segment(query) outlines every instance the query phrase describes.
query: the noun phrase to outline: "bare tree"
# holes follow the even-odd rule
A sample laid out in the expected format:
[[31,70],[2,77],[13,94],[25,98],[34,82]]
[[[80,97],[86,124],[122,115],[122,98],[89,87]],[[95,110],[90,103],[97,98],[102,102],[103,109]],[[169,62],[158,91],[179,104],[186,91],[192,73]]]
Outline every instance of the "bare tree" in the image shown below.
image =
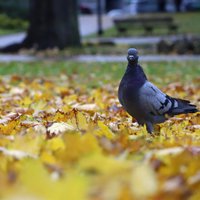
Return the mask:
[[53,48],[56,47],[60,49],[71,46],[80,46],[80,38],[78,26],[77,7],[77,0],[30,0],[30,24],[28,29],[26,38],[21,42],[23,43],[9,45],[0,50],[3,52],[15,52],[22,48],[34,48],[37,50],[41,50],[49,48]]

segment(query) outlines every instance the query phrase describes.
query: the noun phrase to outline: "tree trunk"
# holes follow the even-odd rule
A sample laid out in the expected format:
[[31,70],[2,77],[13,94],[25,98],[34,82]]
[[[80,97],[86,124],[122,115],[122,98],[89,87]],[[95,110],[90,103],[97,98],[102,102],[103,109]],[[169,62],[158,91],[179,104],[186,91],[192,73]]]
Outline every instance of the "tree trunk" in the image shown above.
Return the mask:
[[[44,49],[58,47],[56,48],[62,49],[69,46],[80,46],[80,37],[78,27],[77,4],[77,0],[30,0],[30,25],[27,32],[27,36],[21,44],[10,45],[10,50],[16,51],[17,49],[24,48],[33,48],[37,50],[42,50]],[[9,48],[7,46],[7,51]]]

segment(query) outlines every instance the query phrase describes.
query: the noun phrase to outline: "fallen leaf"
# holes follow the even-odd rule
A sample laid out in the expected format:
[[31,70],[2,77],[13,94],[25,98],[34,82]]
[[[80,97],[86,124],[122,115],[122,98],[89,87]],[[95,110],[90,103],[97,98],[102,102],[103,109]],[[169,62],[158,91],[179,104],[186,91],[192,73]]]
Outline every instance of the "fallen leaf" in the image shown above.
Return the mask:
[[63,122],[59,122],[61,123],[53,123],[49,128],[48,126],[47,130],[51,136],[61,134],[59,133],[63,133],[67,131],[72,131],[76,129],[73,127],[73,126]]
[[20,159],[28,157],[33,158],[35,158],[36,160],[37,156],[35,155],[34,155],[18,150],[11,149],[7,149],[4,147],[0,147],[0,153],[1,151],[4,155],[13,157],[17,159]]

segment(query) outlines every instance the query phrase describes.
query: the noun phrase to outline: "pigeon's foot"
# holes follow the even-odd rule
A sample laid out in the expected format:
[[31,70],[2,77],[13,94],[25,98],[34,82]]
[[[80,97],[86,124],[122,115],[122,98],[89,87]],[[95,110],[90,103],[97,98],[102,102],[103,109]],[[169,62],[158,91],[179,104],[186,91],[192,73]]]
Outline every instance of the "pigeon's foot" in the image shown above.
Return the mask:
[[153,130],[154,130],[153,125],[151,122],[146,122],[146,128],[148,133],[152,134]]

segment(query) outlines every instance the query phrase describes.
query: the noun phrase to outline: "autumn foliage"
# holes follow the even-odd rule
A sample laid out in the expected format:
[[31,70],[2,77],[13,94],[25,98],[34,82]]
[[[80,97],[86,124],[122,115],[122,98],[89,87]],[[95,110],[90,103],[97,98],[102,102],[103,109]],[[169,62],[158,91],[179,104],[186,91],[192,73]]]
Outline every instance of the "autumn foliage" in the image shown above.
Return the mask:
[[[135,121],[121,107],[117,98],[117,83],[89,89],[83,85],[76,84],[76,77],[63,75],[59,77],[39,78],[30,78],[19,76],[5,76],[0,78],[0,113],[1,117],[0,122],[0,199],[36,199],[55,200],[59,199],[78,200],[116,200],[149,199],[156,200],[185,199],[196,200],[200,199],[200,113],[182,115],[172,118],[166,122],[157,126],[154,135],[147,134],[145,127],[139,127]],[[173,83],[162,89],[170,95],[190,100],[199,107],[200,88],[198,82],[187,85],[180,83]]]

